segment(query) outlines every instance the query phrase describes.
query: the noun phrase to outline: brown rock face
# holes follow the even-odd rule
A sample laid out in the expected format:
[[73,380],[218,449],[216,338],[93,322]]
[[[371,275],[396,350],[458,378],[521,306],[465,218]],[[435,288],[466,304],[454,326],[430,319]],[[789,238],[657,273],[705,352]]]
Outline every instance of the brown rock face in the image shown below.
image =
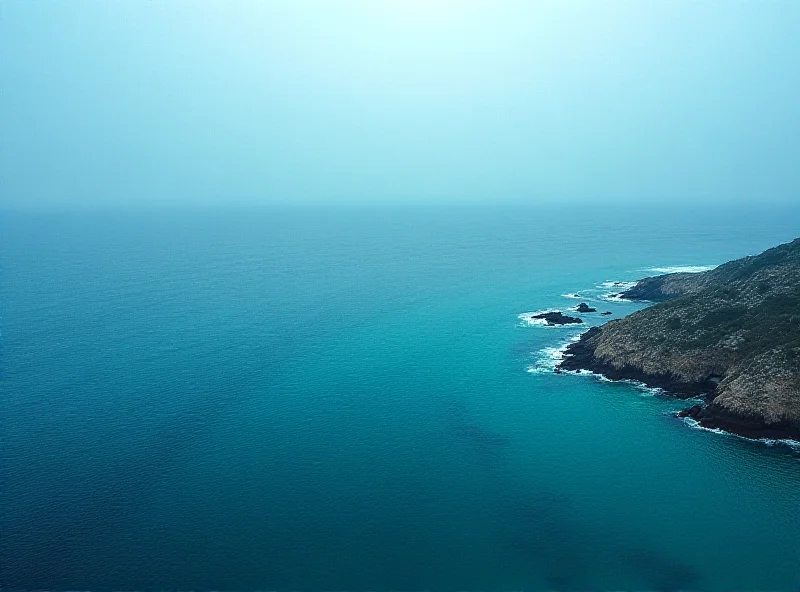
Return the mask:
[[615,378],[633,378],[680,396],[705,395],[710,403],[696,416],[702,425],[721,428],[750,437],[783,437],[800,438],[800,243],[799,239],[756,256],[733,261],[710,271],[697,274],[674,274],[645,279],[623,295],[627,298],[645,297],[663,302],[590,331],[568,349],[561,370],[587,369]]

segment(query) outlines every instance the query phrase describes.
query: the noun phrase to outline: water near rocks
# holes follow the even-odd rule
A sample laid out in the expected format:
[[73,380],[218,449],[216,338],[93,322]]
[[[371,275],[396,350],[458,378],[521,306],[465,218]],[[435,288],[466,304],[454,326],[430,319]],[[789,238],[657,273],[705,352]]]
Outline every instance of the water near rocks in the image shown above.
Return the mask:
[[[2,231],[2,524],[0,578],[5,589],[105,589],[442,590],[629,589],[785,589],[800,586],[800,452],[694,429],[670,414],[684,405],[645,388],[552,372],[561,347],[590,326],[630,313],[641,306],[612,296],[640,276],[678,268],[697,269],[756,252],[800,235],[800,211],[778,210],[707,212],[628,211],[586,212],[557,227],[535,209],[445,210],[91,213],[62,215],[4,214]],[[570,309],[581,301],[596,309],[580,325],[548,326],[527,322],[527,312]]]

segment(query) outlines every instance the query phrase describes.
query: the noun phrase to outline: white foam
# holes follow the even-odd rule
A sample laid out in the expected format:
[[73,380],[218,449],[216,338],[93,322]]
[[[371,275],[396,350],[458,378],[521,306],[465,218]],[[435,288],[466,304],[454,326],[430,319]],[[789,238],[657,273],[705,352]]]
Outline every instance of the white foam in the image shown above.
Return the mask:
[[526,372],[533,374],[549,374],[554,373],[556,364],[551,364],[553,365],[539,363],[529,365],[526,369]]
[[601,299],[602,299],[608,302],[623,303],[631,302],[630,300],[620,297],[618,294],[632,288],[637,285],[638,282],[634,281],[605,281],[598,285],[597,288],[605,290],[615,290],[612,292],[607,292],[601,295]]
[[667,274],[674,273],[699,273],[713,269],[717,266],[709,265],[680,265],[678,266],[672,266],[654,267],[646,268],[645,271]]
[[548,322],[544,319],[532,318],[535,316],[551,312],[561,312],[555,309],[548,309],[544,310],[530,312],[527,312],[519,314],[518,317],[522,322],[522,326],[537,326],[535,325],[546,326]]
[[633,302],[630,300],[622,297],[617,294],[619,293],[607,293],[602,295],[603,300],[610,302],[619,303],[624,303]]
[[629,289],[635,286],[639,282],[635,281],[604,281],[596,287],[603,289],[616,289],[622,291]]
[[619,383],[627,385],[639,392],[641,396],[646,397],[662,396],[666,393],[661,387],[651,387],[639,381],[631,379],[611,379],[602,374],[595,373],[590,370],[581,369],[576,371],[567,371],[567,374],[588,377],[599,382],[610,383]]
[[568,342],[560,347],[548,347],[539,351],[536,362],[528,368],[528,372],[536,373],[547,372],[553,372],[558,364],[562,362],[564,358],[564,353],[569,344]]
[[545,319],[538,319],[527,317],[529,318],[519,317],[522,318],[525,325],[530,326],[549,326]]
[[664,390],[658,387],[651,387],[639,381],[631,379],[611,379],[601,374],[596,374],[589,371],[579,371],[579,375],[584,373],[591,375],[600,382],[613,383],[619,383],[628,385],[632,387],[643,395],[649,397],[662,395],[664,394]]
[[787,446],[793,449],[800,451],[800,441],[795,440],[791,439],[773,439],[764,438],[756,440],[763,443],[768,446],[781,445]]
[[529,365],[525,370],[529,373],[553,373],[558,365],[564,360],[564,355],[568,347],[573,343],[579,341],[582,332],[569,338],[568,340],[557,347],[547,347],[542,349],[537,352],[537,358],[534,364]]
[[572,293],[565,293],[567,294],[562,294],[562,297],[570,299],[585,299],[585,297],[580,296],[580,295]]
[[522,321],[520,326],[543,326],[551,328],[574,328],[577,323],[569,323],[562,325],[549,324],[546,319],[538,318],[532,318],[538,315],[549,313],[561,312],[561,309],[548,309],[544,310],[522,313],[517,316]]
[[658,387],[650,387],[645,384],[635,381],[631,381],[634,383],[634,387],[638,390],[645,396],[660,396],[665,394],[665,392],[662,388]]
[[718,434],[725,434],[734,435],[719,428],[708,428],[703,426],[696,420],[692,418],[688,417],[684,417],[683,420],[685,424],[689,427],[694,429],[698,429],[711,432]]
[[759,438],[757,439],[749,438],[718,428],[710,428],[702,426],[697,420],[689,417],[683,418],[684,424],[693,429],[697,429],[710,432],[717,434],[730,436],[754,442],[759,442],[768,446],[783,445],[787,446],[793,449],[800,450],[800,441],[789,439],[781,439]]

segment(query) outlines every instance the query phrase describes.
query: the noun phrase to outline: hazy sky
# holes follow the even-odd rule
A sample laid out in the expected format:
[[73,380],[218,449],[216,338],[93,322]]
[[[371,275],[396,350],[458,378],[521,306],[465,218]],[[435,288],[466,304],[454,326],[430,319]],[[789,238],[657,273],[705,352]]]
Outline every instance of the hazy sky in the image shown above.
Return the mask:
[[5,204],[62,206],[74,203],[424,201],[713,200],[800,201],[800,1],[577,2],[405,0],[385,1],[143,2],[0,0],[0,199]]

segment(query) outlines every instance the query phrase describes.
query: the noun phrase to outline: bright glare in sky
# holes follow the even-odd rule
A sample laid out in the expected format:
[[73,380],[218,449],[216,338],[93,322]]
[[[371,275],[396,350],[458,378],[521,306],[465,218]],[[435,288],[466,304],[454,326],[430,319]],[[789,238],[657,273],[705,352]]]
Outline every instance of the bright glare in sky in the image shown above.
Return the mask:
[[395,15],[412,20],[437,20],[444,19],[449,15],[453,15],[457,9],[456,3],[443,0],[435,0],[431,1],[419,0],[389,0],[382,6],[386,13]]
[[443,26],[456,26],[474,17],[481,9],[481,4],[475,1],[437,0],[386,0],[386,2],[371,3],[369,10],[382,13],[386,19],[398,19],[407,23]]
[[800,83],[800,3],[788,0],[765,3],[578,2],[376,0],[152,3],[129,0],[111,4],[77,1],[68,3],[4,2],[0,28],[0,113],[0,173],[5,189],[2,199],[22,204],[201,202],[271,203],[541,201],[799,200],[800,119],[795,101]]

